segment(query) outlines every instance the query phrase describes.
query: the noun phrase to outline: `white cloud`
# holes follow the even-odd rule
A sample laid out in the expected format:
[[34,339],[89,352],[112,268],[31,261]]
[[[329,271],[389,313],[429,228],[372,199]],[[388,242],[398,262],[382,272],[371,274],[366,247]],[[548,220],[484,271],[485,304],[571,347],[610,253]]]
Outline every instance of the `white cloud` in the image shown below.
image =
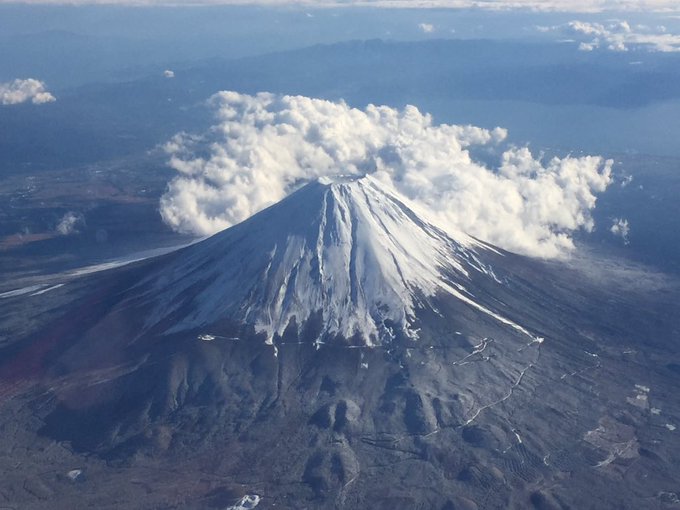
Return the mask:
[[417,26],[421,31],[427,34],[432,33],[435,31],[435,26],[429,23],[421,23]]
[[57,100],[51,93],[47,91],[43,82],[35,79],[16,79],[10,82],[0,83],[0,105],[14,105],[30,101],[34,104],[41,104],[51,102]]
[[280,96],[264,93],[253,96],[231,92],[220,92],[209,100],[217,112],[218,123],[202,136],[178,134],[166,146],[171,166],[181,174],[170,183],[161,201],[161,213],[166,222],[179,231],[207,235],[241,222],[258,211],[280,200],[306,182],[322,176],[342,174],[371,174],[432,215],[440,226],[453,233],[462,231],[510,250],[538,256],[555,257],[574,248],[570,233],[578,229],[592,230],[593,224],[590,212],[595,206],[597,192],[603,192],[611,181],[611,162],[598,157],[537,159],[525,148],[496,149],[501,163],[493,170],[474,160],[467,148],[475,146],[493,148],[505,139],[507,132],[502,129],[487,130],[471,126],[435,125],[431,117],[411,105],[400,111],[389,107],[369,105],[365,110],[354,109],[345,104],[297,96]]
[[175,77],[175,75],[174,71],[170,70],[165,70],[163,73],[164,77],[170,79]]
[[64,214],[64,215],[56,227],[56,231],[61,235],[65,236],[78,233],[78,228],[84,225],[85,222],[82,214],[70,211]]
[[610,232],[614,235],[622,238],[625,245],[629,244],[629,240],[630,228],[629,223],[627,219],[619,218],[615,218],[611,227]]
[[633,175],[625,175],[621,180],[620,184],[621,188],[625,188],[626,187],[632,182],[634,178]]
[[644,25],[631,26],[626,20],[614,20],[607,23],[598,23],[579,21],[572,21],[566,24],[549,27],[537,27],[538,31],[545,32],[554,31],[576,37],[579,41],[579,50],[584,51],[592,51],[596,49],[603,49],[611,51],[622,52],[633,50],[643,50],[661,52],[680,52],[680,35],[668,33],[666,27],[662,26],[651,27]]
[[[501,10],[519,9],[542,12],[582,12],[589,13],[611,11],[654,12],[675,13],[680,12],[677,0],[219,0],[218,0],[23,0],[23,3],[34,4],[69,4],[152,5],[194,6],[203,5],[233,5],[298,6],[312,8],[335,7],[369,7],[392,8],[422,8],[426,9],[437,8]],[[0,0],[0,3],[10,2],[14,0]]]

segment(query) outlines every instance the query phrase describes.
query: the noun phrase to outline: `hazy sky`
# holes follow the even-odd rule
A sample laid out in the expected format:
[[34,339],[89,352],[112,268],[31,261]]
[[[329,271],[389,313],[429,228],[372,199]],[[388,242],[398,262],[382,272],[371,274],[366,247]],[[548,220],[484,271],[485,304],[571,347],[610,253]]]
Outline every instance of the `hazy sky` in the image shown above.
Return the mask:
[[665,12],[680,12],[680,7],[677,0],[22,0],[0,0],[0,4],[18,3],[37,4],[66,4],[70,5],[85,4],[176,5],[203,5],[207,4],[240,5],[252,4],[285,6],[291,5],[315,7],[362,6],[412,8],[473,8],[499,10],[514,9],[527,9],[540,11],[587,12],[618,11]]

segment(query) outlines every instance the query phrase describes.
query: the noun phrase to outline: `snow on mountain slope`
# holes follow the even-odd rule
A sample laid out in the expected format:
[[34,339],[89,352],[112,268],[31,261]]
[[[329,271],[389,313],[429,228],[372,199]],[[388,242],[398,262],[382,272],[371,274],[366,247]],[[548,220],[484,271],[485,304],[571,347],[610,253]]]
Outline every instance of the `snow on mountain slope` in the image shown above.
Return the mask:
[[275,335],[282,335],[293,319],[299,327],[314,317],[321,319],[318,340],[338,336],[371,345],[388,341],[398,332],[412,338],[417,338],[416,312],[419,307],[432,306],[429,299],[440,293],[445,293],[531,337],[525,329],[476,302],[465,286],[471,271],[483,273],[489,278],[495,278],[492,270],[481,263],[478,254],[491,248],[465,235],[453,238],[418,215],[395,192],[383,190],[384,184],[369,176],[359,178],[321,179],[309,184],[280,202],[240,224],[184,250],[140,284],[153,310],[147,322],[150,328],[172,314],[175,321],[168,331],[173,332],[199,327],[227,318],[252,324],[271,341]]

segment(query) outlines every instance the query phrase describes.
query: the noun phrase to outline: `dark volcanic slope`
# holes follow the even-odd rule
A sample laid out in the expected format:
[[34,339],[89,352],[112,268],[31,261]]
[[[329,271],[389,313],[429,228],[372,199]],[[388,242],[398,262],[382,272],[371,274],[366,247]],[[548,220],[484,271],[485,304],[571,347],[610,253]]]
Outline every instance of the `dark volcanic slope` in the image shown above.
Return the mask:
[[[1,297],[0,389],[2,413],[0,500],[9,508],[229,508],[247,494],[260,497],[258,508],[435,508],[670,508],[677,507],[680,407],[676,390],[680,377],[677,284],[634,285],[588,281],[584,272],[453,240],[424,221],[395,198],[375,192],[369,181],[313,185],[235,228],[171,255],[106,272],[60,281],[66,285]],[[403,251],[403,231],[419,240],[412,250]],[[349,339],[343,320],[358,327]],[[439,272],[434,287],[429,270],[434,266]],[[435,253],[432,260],[419,259],[421,253]]]

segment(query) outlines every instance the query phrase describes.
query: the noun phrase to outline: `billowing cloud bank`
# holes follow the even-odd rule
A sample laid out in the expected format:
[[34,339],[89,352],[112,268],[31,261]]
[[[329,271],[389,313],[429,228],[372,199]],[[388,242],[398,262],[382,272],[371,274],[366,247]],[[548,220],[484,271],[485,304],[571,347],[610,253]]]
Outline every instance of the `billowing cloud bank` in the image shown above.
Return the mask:
[[626,20],[613,20],[606,23],[595,23],[575,20],[566,24],[547,27],[538,27],[540,31],[546,32],[553,31],[573,37],[579,42],[579,50],[584,51],[592,51],[598,49],[605,49],[610,51],[623,52],[631,50],[643,50],[655,52],[680,52],[680,35],[669,33],[664,26],[631,25]]
[[55,97],[51,93],[47,91],[43,82],[35,79],[17,79],[10,82],[0,83],[0,104],[5,105],[11,105],[18,104],[30,101],[34,104],[41,104],[55,101]]
[[[598,157],[537,159],[525,148],[510,147],[503,151],[497,147],[506,137],[505,130],[498,128],[491,131],[471,126],[434,125],[431,117],[411,105],[401,111],[385,106],[369,106],[364,110],[351,108],[345,104],[297,96],[280,96],[264,93],[252,96],[231,92],[221,92],[210,98],[220,121],[202,136],[179,134],[165,146],[170,155],[170,165],[180,173],[170,184],[161,201],[161,213],[166,222],[179,231],[208,235],[240,222],[262,209],[278,201],[306,182],[322,176],[370,173],[429,213],[441,227],[453,233],[462,231],[512,251],[543,257],[555,257],[573,248],[571,234],[578,229],[592,230],[593,224],[590,212],[595,206],[597,192],[603,192],[611,181],[611,162]],[[475,160],[468,149],[476,146],[476,150],[493,149],[499,153],[497,168],[490,168]]]

